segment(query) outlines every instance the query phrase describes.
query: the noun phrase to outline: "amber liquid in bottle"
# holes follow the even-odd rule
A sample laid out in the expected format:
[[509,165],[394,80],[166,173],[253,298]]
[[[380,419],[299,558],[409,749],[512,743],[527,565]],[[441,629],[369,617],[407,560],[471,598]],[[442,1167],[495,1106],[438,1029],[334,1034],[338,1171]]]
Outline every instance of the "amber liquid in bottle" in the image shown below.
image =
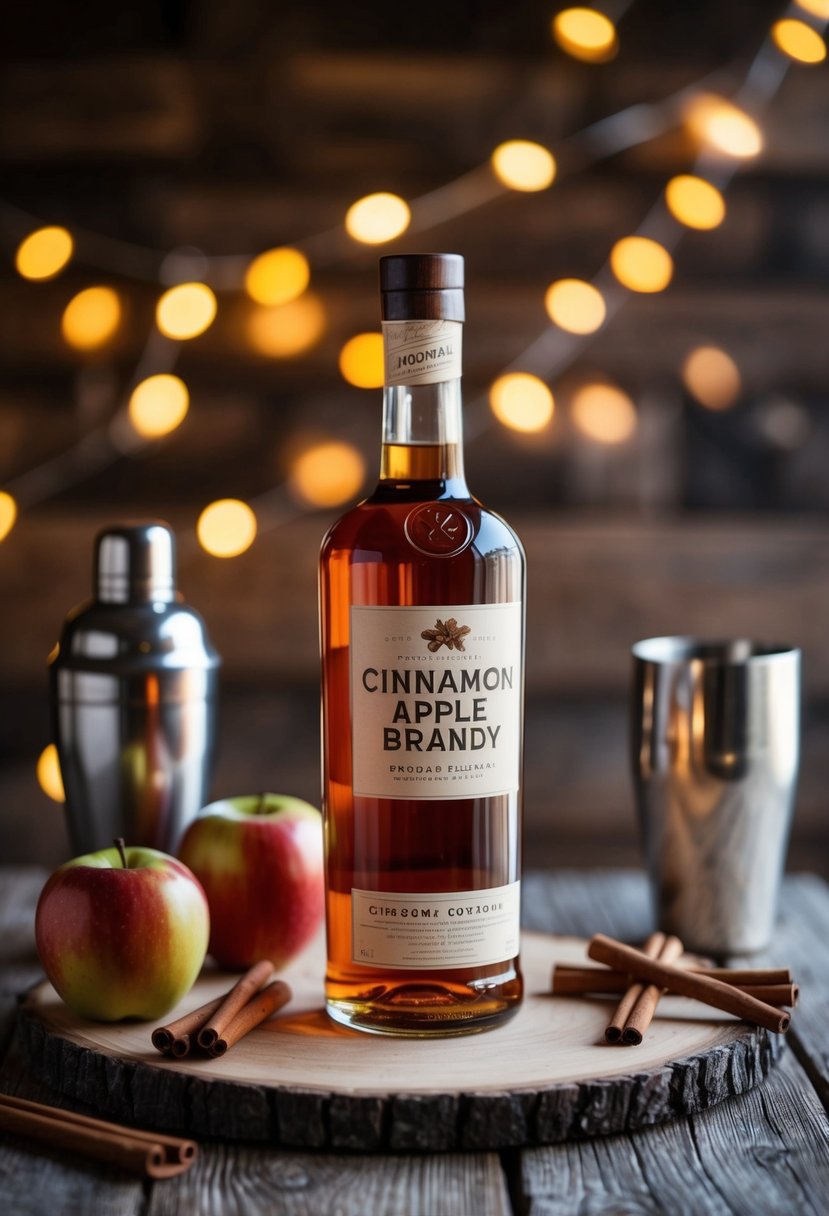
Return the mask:
[[[517,953],[484,965],[440,967],[433,956],[423,968],[355,962],[351,892],[430,893],[480,893],[518,883],[520,876],[520,794],[518,789],[488,797],[368,797],[353,793],[352,764],[361,739],[353,740],[350,635],[353,606],[464,605],[524,603],[524,561],[520,543],[509,527],[470,495],[464,479],[460,435],[460,385],[458,381],[415,387],[387,386],[384,401],[384,437],[380,480],[372,495],[331,527],[322,547],[320,577],[323,672],[323,789],[327,866],[327,1011],[336,1020],[367,1031],[420,1037],[471,1033],[497,1025],[515,1012],[523,994]],[[423,508],[437,536],[412,531],[412,515]],[[425,548],[451,549],[467,538],[461,550],[447,555]],[[519,619],[523,654],[523,611]]]

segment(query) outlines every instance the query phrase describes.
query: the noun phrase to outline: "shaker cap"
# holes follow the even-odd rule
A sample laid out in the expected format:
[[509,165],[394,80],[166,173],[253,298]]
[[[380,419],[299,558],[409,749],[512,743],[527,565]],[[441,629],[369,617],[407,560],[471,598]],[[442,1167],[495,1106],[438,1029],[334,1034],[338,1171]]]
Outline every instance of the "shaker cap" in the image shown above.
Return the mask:
[[107,527],[98,534],[95,541],[94,586],[98,600],[111,603],[172,602],[176,597],[175,570],[175,539],[172,530],[161,521],[146,521]]
[[464,258],[453,252],[383,256],[380,260],[380,276],[382,319],[386,321],[441,319],[463,322],[465,318],[464,307]]

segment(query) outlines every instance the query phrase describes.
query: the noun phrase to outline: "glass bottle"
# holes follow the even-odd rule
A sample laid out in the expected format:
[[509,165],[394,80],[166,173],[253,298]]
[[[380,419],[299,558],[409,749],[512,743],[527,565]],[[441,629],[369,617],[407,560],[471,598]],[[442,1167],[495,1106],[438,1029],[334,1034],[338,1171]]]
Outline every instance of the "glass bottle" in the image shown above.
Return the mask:
[[517,1011],[522,995],[518,938],[520,870],[525,557],[515,533],[468,492],[463,466],[460,353],[463,316],[463,259],[453,253],[383,257],[380,268],[386,370],[380,479],[373,493],[331,527],[323,543],[320,563],[324,803],[327,899],[326,1009],[335,1020],[368,1031],[417,1037],[471,1033],[497,1025]]

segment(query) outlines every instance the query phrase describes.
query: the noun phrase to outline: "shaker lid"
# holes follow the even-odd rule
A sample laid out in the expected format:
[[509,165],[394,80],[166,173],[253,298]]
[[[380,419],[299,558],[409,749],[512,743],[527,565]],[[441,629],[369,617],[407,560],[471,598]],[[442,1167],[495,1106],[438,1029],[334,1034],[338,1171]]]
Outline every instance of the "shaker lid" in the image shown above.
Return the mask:
[[175,539],[172,530],[161,521],[146,521],[106,527],[97,535],[95,543],[94,582],[95,592],[99,601],[114,603],[145,602],[172,602],[176,596],[175,573]]

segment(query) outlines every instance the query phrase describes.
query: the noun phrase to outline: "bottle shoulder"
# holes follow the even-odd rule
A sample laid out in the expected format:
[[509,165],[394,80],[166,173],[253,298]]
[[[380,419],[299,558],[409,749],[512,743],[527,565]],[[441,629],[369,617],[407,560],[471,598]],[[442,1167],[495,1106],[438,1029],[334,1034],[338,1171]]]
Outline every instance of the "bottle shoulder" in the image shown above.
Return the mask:
[[462,497],[406,496],[396,500],[387,496],[368,498],[350,510],[331,525],[323,539],[321,551],[322,560],[346,549],[382,560],[389,555],[400,559],[407,550],[411,558],[425,560],[431,557],[439,561],[452,556],[452,546],[448,541],[431,552],[417,544],[417,532],[423,533],[423,521],[437,529],[445,528],[449,535],[458,539],[459,552],[468,548],[484,557],[494,552],[512,553],[523,562],[524,551],[516,532],[501,515],[489,509],[471,495]]

